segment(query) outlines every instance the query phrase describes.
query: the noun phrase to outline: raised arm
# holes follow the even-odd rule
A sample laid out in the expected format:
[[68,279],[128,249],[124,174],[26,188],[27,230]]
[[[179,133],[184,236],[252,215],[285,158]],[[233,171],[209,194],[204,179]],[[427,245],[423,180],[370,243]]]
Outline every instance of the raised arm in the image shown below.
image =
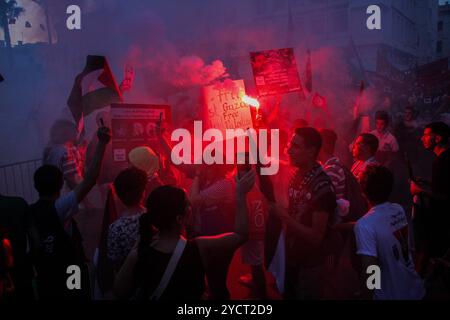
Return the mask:
[[93,187],[96,182],[100,172],[102,162],[107,145],[111,139],[111,133],[109,128],[105,127],[99,127],[97,134],[99,140],[91,163],[82,182],[75,187],[74,191],[77,201],[80,203]]

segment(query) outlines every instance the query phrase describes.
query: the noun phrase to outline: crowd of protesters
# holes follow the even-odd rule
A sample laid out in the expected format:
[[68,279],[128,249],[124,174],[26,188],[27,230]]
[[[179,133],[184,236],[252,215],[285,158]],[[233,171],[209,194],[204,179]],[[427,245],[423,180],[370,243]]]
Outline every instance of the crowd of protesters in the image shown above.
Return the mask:
[[[34,185],[40,200],[29,205],[21,198],[0,196],[0,301],[65,299],[72,300],[108,299],[162,300],[167,299],[230,299],[227,283],[228,271],[234,255],[239,249],[243,264],[250,266],[250,273],[241,275],[239,282],[250,287],[254,299],[267,299],[269,229],[279,224],[284,246],[283,254],[269,259],[279,259],[284,267],[282,282],[276,287],[283,299],[421,299],[449,296],[450,234],[450,173],[449,126],[443,122],[432,122],[423,126],[416,120],[414,107],[405,107],[403,118],[393,124],[387,111],[375,113],[376,130],[357,134],[349,146],[354,162],[346,163],[344,154],[337,154],[337,143],[346,143],[331,129],[311,128],[304,119],[297,119],[290,133],[282,132],[280,167],[280,173],[272,177],[259,175],[260,166],[206,165],[176,166],[170,163],[170,144],[166,139],[167,132],[158,130],[160,151],[144,146],[133,149],[128,156],[128,167],[114,171],[110,160],[105,157],[111,137],[110,130],[101,123],[96,137],[89,147],[80,142],[76,126],[68,120],[57,121],[50,130],[50,143],[44,152],[44,164],[34,172]],[[81,209],[90,210],[85,199],[95,185],[103,184],[102,208],[105,212],[98,249],[94,258],[86,257],[82,236],[74,217]],[[413,174],[425,163],[420,160],[425,149],[435,156],[432,165],[420,172],[430,172],[431,180]],[[68,266],[79,266],[79,289],[75,290],[68,285]],[[372,266],[378,266],[380,271],[379,285],[371,288],[366,284]]]

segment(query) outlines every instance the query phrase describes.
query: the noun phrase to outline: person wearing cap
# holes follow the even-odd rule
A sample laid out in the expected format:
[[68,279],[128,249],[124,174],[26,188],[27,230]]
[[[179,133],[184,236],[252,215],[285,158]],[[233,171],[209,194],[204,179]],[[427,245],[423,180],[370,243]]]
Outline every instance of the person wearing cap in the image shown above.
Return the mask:
[[137,147],[130,151],[128,157],[130,165],[143,171],[147,174],[147,184],[145,188],[144,197],[145,198],[155,189],[160,186],[164,184],[160,178],[158,174],[160,169],[160,165],[159,156],[149,147],[145,146]]

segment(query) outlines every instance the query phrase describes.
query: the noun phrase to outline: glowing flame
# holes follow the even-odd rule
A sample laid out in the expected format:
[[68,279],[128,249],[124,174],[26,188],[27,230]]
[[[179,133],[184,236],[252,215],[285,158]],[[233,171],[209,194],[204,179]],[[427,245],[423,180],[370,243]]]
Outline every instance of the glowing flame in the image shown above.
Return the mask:
[[254,107],[259,108],[260,106],[260,104],[257,99],[251,97],[246,95],[245,94],[242,98],[242,101],[247,104]]

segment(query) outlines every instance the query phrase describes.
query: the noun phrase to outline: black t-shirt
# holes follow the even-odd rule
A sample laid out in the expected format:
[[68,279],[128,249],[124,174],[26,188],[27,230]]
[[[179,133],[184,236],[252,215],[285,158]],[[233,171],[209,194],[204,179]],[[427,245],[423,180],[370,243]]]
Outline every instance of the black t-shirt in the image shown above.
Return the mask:
[[444,197],[444,199],[438,199],[434,198],[430,199],[430,209],[428,222],[430,227],[429,232],[432,248],[432,254],[436,256],[442,256],[450,246],[450,149],[448,149],[439,156],[435,158],[432,168],[432,179],[431,188],[433,193]]
[[[198,247],[195,240],[188,240],[186,246],[174,272],[166,288],[162,294],[159,300],[200,300],[204,290],[205,273]],[[171,258],[172,253],[164,253],[156,250],[149,246],[140,256],[136,268],[136,284],[139,289],[136,298],[139,300],[148,300],[159,284]]]
[[[289,187],[289,213],[297,222],[308,227],[312,227],[312,221],[314,212],[326,212],[328,215],[328,226],[332,226],[335,214],[336,204],[336,198],[330,178],[318,164],[309,172],[302,177],[297,170],[292,178]],[[316,266],[322,264],[327,254],[328,249],[327,237],[330,233],[330,228],[328,227],[326,236],[320,247],[314,247],[306,242],[296,234],[296,230],[288,228],[287,230],[286,249],[287,263],[305,266]]]

